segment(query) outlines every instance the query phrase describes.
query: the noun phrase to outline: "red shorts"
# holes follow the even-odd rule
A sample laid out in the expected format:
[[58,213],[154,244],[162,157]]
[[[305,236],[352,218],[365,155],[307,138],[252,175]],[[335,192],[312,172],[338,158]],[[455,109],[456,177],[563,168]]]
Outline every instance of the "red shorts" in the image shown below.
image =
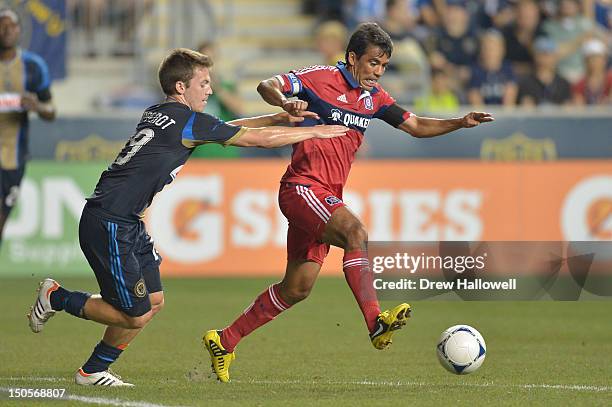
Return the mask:
[[287,237],[287,261],[309,260],[322,264],[329,250],[329,245],[321,242],[321,238],[324,232],[325,226],[335,210],[345,205],[340,198],[326,188],[318,184],[312,184],[308,185],[291,183],[281,183],[279,194],[279,205],[282,212],[289,222],[289,227]]

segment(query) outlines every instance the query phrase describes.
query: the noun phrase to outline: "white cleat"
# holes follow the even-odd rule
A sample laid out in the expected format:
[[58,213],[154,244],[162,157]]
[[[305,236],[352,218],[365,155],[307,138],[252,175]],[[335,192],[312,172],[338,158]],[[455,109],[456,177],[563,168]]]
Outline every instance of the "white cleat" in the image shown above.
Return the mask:
[[133,387],[134,385],[130,383],[122,382],[121,377],[111,371],[110,369],[105,371],[87,374],[80,368],[76,373],[75,378],[75,382],[77,385],[90,386],[122,386]]
[[56,311],[53,310],[50,303],[50,296],[52,292],[57,290],[60,286],[54,279],[47,278],[39,284],[37,299],[27,315],[32,332],[37,333],[41,332],[46,322],[55,315]]

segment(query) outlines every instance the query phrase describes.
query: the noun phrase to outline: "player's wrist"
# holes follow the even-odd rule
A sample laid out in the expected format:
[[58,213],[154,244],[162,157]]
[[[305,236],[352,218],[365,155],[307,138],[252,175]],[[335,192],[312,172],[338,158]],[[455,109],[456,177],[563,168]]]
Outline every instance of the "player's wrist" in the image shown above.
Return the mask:
[[464,128],[468,127],[468,115],[466,115],[460,118],[454,119],[453,120],[455,121],[457,129],[458,128]]
[[271,118],[275,125],[283,124],[287,123],[287,113],[283,111],[284,112],[279,112],[272,115]]

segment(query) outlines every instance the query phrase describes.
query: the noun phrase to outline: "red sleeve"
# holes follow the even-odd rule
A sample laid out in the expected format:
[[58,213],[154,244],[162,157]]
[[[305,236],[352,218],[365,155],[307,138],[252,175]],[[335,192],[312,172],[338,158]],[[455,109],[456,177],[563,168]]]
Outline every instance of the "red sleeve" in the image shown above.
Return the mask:
[[306,88],[315,88],[320,87],[322,83],[330,80],[330,73],[337,69],[331,66],[316,65],[296,70],[292,70],[290,73],[274,76],[282,84],[282,92],[287,96],[295,96],[301,93]]
[[387,109],[392,105],[396,103],[396,100],[385,90],[381,87],[378,87],[379,101],[376,112],[375,111],[374,117],[378,118],[382,116]]
[[303,85],[301,79],[293,72],[289,72],[291,73],[278,75],[274,77],[280,82],[282,89],[282,93],[286,96],[294,96],[302,91]]

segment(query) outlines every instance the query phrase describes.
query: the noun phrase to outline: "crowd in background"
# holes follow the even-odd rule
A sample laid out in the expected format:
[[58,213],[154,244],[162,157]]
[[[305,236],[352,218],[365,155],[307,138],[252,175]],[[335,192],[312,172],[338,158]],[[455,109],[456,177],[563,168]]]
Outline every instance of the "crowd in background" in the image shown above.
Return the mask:
[[612,105],[612,70],[610,66],[610,27],[612,23],[612,0],[346,0],[342,1],[320,0],[304,0],[305,13],[318,15],[317,45],[329,64],[343,54],[345,41],[351,30],[361,21],[377,21],[390,35],[396,45],[388,72],[403,75],[419,75],[425,73],[431,86],[412,101],[418,109],[425,111],[454,110],[459,104],[516,106],[551,105]]
[[[302,0],[304,13],[316,16],[314,43],[321,56],[320,62],[332,65],[343,59],[346,43],[351,32],[362,21],[377,21],[390,35],[394,42],[394,51],[390,65],[382,83],[401,103],[411,105],[418,112],[454,111],[461,105],[537,106],[578,105],[612,105],[612,72],[610,61],[612,0]],[[155,2],[148,0],[106,1],[96,0],[68,0],[69,14],[74,15],[74,25],[83,28],[88,38],[86,56],[95,57],[98,52],[93,38],[101,25],[107,24],[117,28],[112,55],[134,55],[134,28],[144,13],[150,12]],[[233,87],[233,97],[240,102],[239,92]],[[241,80],[238,74],[232,79]]]

